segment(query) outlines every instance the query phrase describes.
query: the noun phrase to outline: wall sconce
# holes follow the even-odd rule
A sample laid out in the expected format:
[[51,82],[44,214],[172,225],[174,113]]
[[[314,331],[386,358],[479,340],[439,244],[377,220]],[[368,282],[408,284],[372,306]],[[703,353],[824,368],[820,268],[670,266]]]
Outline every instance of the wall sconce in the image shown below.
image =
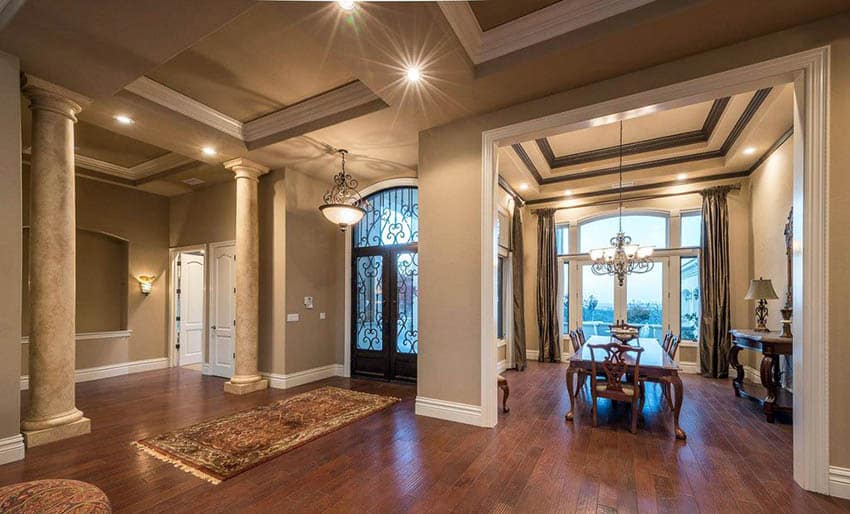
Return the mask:
[[137,277],[141,293],[147,296],[151,292],[153,283],[156,278],[155,276],[141,275]]

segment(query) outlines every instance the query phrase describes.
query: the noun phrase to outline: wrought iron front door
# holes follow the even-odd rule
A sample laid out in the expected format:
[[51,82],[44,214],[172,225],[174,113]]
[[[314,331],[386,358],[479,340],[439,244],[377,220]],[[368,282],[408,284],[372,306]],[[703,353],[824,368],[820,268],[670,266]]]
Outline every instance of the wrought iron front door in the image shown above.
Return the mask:
[[394,380],[416,381],[417,372],[418,332],[418,254],[416,244],[393,248],[372,248],[356,250],[353,258],[352,323],[352,373],[362,375]]

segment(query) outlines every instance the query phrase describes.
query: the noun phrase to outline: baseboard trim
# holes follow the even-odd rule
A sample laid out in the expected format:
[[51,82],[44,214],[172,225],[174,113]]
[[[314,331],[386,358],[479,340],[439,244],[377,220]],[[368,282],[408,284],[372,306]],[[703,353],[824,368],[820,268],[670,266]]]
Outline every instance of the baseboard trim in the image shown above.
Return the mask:
[[212,368],[210,364],[208,363],[202,363],[201,370],[202,375],[211,375],[212,373]]
[[[526,359],[530,361],[531,360],[538,360],[539,354],[539,350],[526,349]],[[571,355],[571,353],[566,352],[562,352],[561,357],[561,362],[568,363]]]
[[696,362],[679,362],[678,364],[682,373],[689,374],[699,374],[699,364]]
[[850,468],[845,468],[834,466],[829,466],[829,495],[832,496],[845,499],[850,499]]
[[343,376],[344,368],[343,364],[333,364],[325,366],[319,367],[288,374],[279,374],[264,372],[260,372],[261,376],[268,379],[270,387],[280,389],[286,389],[302,385],[336,376]]
[[16,434],[16,435],[0,439],[0,465],[25,459],[25,446],[22,434]]
[[[90,368],[78,369],[75,373],[75,382],[84,382],[126,375],[136,373],[164,369],[168,367],[168,358],[158,358],[132,361]],[[25,375],[20,377],[20,389],[24,390],[28,389],[29,383],[29,376]]]
[[473,405],[417,396],[415,403],[415,414],[455,422],[478,426],[484,426],[481,406]]
[[503,359],[497,363],[497,365],[496,369],[497,373],[501,373],[505,371],[507,368],[507,361]]

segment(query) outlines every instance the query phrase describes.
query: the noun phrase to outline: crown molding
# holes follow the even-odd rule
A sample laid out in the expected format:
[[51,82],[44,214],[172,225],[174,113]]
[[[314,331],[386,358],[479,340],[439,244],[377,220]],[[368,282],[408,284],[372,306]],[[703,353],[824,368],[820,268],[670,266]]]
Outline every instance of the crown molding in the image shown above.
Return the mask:
[[[75,153],[74,160],[75,167],[90,171],[96,172],[102,176],[98,178],[108,178],[103,175],[119,178],[122,184],[131,184],[151,176],[194,162],[192,159],[173,152],[170,152],[132,167],[126,167]],[[22,151],[24,162],[29,163],[27,156],[31,156],[31,147],[26,147]]]
[[243,140],[243,123],[145,76],[141,77],[128,85],[124,89],[143,98],[217,130],[238,139]]
[[127,91],[221,132],[242,142],[250,149],[254,149],[371,112],[388,107],[386,103],[364,84],[357,80],[248,122],[243,123],[219,111],[149,78],[143,76],[125,87]]
[[477,65],[509,54],[647,4],[654,0],[562,0],[557,3],[483,32],[468,2],[440,2],[438,5],[473,63]]

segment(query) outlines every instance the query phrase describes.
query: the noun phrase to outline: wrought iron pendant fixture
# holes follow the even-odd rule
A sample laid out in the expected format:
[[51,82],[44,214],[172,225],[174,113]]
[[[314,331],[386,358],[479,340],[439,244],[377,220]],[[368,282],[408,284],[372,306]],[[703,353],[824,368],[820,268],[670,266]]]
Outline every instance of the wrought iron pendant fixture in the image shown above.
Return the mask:
[[632,243],[632,238],[624,233],[622,226],[623,190],[622,154],[623,146],[623,122],[620,120],[619,169],[619,227],[617,235],[610,239],[611,247],[591,250],[590,255],[593,262],[591,268],[592,272],[596,275],[607,275],[616,276],[619,285],[623,287],[626,275],[634,273],[646,273],[654,269],[654,262],[651,258],[655,248],[651,246],[642,246]]
[[345,170],[345,161],[348,151],[341,148],[338,152],[341,157],[342,168],[340,172],[333,177],[333,186],[323,196],[324,203],[318,208],[329,221],[338,225],[343,232],[349,227],[356,224],[362,219],[366,212],[361,206],[363,200],[356,188],[359,183]]

